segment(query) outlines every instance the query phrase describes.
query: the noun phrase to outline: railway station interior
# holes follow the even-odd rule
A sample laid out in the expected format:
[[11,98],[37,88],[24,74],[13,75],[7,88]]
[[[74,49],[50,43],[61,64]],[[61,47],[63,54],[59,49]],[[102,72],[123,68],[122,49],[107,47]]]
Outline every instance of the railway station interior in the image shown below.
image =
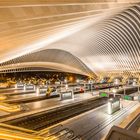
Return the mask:
[[140,140],[140,0],[0,0],[0,140]]

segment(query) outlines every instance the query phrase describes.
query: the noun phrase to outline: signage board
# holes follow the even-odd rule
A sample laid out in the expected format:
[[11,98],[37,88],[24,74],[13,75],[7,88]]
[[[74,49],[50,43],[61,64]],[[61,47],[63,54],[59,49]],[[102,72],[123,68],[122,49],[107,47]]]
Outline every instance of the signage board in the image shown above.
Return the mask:
[[60,92],[60,96],[61,100],[72,99],[73,99],[73,91],[66,91],[64,92]]
[[28,85],[25,85],[25,90],[34,90],[35,86],[34,88],[34,85],[30,85],[32,84]]
[[22,83],[17,83],[16,88],[20,89],[24,89],[24,84]]

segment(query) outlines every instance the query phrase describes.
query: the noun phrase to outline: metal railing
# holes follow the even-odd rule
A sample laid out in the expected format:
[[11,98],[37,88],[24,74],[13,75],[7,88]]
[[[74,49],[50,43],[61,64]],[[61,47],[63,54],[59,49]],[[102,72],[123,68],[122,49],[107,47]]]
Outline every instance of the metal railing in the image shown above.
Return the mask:
[[81,137],[79,136],[75,136],[73,131],[67,128],[64,128],[63,125],[59,124],[60,125],[51,126],[53,127],[46,128],[37,132],[38,131],[35,131],[19,127],[15,126],[8,125],[6,124],[0,123],[0,139],[7,140],[7,139],[16,140],[14,139],[21,140],[81,140]]

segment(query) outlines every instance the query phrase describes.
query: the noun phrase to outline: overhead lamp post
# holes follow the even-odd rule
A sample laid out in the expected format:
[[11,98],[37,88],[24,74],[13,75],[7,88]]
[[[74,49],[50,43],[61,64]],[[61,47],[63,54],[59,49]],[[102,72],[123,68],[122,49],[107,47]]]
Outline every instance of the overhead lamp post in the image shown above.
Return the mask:
[[126,89],[124,85],[124,96],[126,93]]
[[62,92],[62,82],[63,81],[59,80],[60,84],[60,89]]
[[68,84],[65,85],[66,90],[68,90]]
[[139,84],[137,85],[138,91],[137,90],[138,93],[138,100],[139,98]]
[[116,89],[113,89],[114,98],[116,95]]
[[140,103],[140,99],[139,88],[139,84],[138,86],[138,100]]
[[88,81],[90,92],[92,92],[92,81],[90,80]]
[[24,91],[26,91],[26,84],[24,84]]
[[79,79],[77,79],[76,82],[77,83],[79,84]]
[[17,89],[17,82],[15,85],[15,89]]
[[67,79],[64,80],[65,84],[65,89],[68,90],[68,88]]
[[65,79],[64,82],[67,83],[67,79]]
[[39,85],[36,90],[36,95],[39,96],[40,92]]
[[76,82],[77,86],[79,86],[79,79],[77,79]]

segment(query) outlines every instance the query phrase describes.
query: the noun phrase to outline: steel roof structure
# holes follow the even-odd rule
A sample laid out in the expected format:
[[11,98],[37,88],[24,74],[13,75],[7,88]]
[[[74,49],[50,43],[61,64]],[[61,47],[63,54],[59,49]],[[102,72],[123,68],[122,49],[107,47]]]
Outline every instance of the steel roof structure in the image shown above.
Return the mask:
[[87,75],[118,75],[131,75],[134,73],[139,75],[140,69],[140,0],[67,0],[4,0],[0,0],[0,72],[24,71],[41,69],[46,70],[48,69],[75,73]]

